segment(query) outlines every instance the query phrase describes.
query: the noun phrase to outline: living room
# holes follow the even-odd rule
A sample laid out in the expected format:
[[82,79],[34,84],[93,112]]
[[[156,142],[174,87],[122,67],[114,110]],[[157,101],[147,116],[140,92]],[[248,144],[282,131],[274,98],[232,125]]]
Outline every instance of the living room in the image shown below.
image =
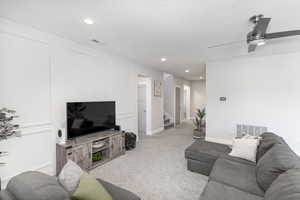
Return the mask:
[[[10,188],[15,177],[24,172],[35,171],[51,176],[59,175],[58,167],[57,144],[67,145],[69,141],[67,102],[114,102],[114,124],[122,131],[136,135],[136,148],[125,152],[90,170],[90,174],[105,181],[115,185],[131,193],[128,198],[111,195],[111,199],[143,199],[148,200],[157,199],[208,199],[207,194],[210,176],[202,173],[204,169],[210,171],[211,166],[186,166],[185,150],[196,141],[206,141],[222,145],[223,153],[227,153],[227,147],[231,148],[237,135],[238,124],[250,129],[258,141],[262,132],[252,130],[268,130],[283,138],[293,152],[300,154],[300,139],[297,135],[300,109],[300,81],[298,77],[299,72],[300,52],[298,2],[290,0],[284,2],[267,0],[247,2],[232,0],[221,2],[214,0],[197,2],[175,1],[92,1],[88,3],[84,1],[43,1],[29,0],[20,2],[13,0],[2,0],[0,4],[0,85],[1,96],[0,107],[15,110],[18,117],[11,122],[18,125],[17,133],[7,138],[8,132],[1,124],[0,152],[4,152],[0,162],[1,198],[5,200],[26,200],[27,191],[12,192]],[[149,82],[146,102],[146,118],[142,118],[139,109],[139,92],[138,85],[140,77],[148,78]],[[202,127],[205,137],[195,138],[194,129],[195,111],[206,108]],[[257,34],[263,38],[247,38],[247,34],[253,30],[261,21],[269,19],[265,32]],[[252,197],[235,196],[230,193],[227,199],[269,199],[263,196],[265,192]],[[269,40],[270,33],[289,31],[284,37]],[[145,137],[140,137],[140,120],[144,120]],[[166,89],[165,74],[172,76],[171,84]],[[256,48],[250,50],[252,42],[258,42]],[[300,164],[282,169],[282,173]],[[171,122],[166,130],[166,117]],[[59,130],[63,135],[63,142],[58,136]],[[221,199],[211,195],[210,199],[216,200]],[[186,97],[185,88],[190,91]],[[280,199],[292,200],[285,196]],[[207,148],[220,148],[213,145]],[[244,134],[250,133],[244,130]],[[296,199],[300,197],[294,194]]]

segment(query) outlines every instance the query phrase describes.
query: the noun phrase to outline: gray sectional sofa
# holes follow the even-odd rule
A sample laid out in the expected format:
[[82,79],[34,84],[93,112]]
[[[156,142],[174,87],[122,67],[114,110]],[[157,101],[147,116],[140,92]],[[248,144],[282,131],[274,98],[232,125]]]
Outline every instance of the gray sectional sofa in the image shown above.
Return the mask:
[[[251,162],[239,158],[228,156],[228,149],[220,144],[218,153],[214,152],[213,148],[217,145],[215,142],[209,149],[208,147],[210,143],[203,141],[197,141],[186,150],[186,157],[188,161],[188,168],[195,172],[205,172],[209,171],[209,181],[201,195],[199,200],[285,200],[300,200],[300,159],[290,148],[282,138],[272,133],[264,133],[258,147],[257,156],[257,162]],[[205,166],[201,163],[207,159],[207,155],[203,157],[203,147],[201,148],[201,144],[205,146],[210,155],[212,155],[214,159],[210,158],[210,162],[213,160],[213,166],[209,169],[210,164]],[[208,167],[206,170],[197,171],[201,166]],[[189,162],[194,159],[195,164],[197,165],[189,166]],[[199,154],[198,157],[194,154]]]
[[[59,183],[56,178],[39,172],[34,171],[30,171],[21,174],[12,178],[9,182],[5,190],[0,191],[0,200],[69,200],[70,196]],[[140,200],[140,198],[133,193],[100,179],[98,180],[108,192],[111,196],[113,200]]]

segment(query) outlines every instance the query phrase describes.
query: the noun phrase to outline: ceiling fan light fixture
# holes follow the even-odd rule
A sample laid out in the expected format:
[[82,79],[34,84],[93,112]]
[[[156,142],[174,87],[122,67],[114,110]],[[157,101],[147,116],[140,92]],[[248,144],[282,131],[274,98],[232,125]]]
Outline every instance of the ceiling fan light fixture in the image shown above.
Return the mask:
[[256,40],[250,41],[250,44],[260,46],[262,46],[266,44],[266,40],[264,39],[260,39]]

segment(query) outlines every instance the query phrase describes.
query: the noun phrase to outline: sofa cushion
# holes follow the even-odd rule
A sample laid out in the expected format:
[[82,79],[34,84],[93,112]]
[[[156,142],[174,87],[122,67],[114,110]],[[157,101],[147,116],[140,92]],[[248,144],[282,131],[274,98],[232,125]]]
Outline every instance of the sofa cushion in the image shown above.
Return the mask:
[[248,160],[236,157],[231,156],[228,154],[223,154],[225,155],[221,155],[220,158],[227,159],[231,161],[237,162],[243,164],[256,166],[256,163]]
[[69,195],[67,191],[66,191],[60,186],[55,177],[54,177],[38,172],[29,171],[21,174],[12,178],[9,182],[7,186],[7,191],[11,194],[18,200],[51,200],[55,199],[56,200],[69,200]]
[[99,179],[98,180],[108,192],[111,196],[113,200],[141,200],[138,196],[129,191],[114,185],[103,180]]
[[290,169],[296,168],[300,168],[300,158],[292,151],[288,145],[284,144],[275,144],[259,161],[256,167],[256,173],[257,181],[261,188],[266,191],[275,179],[282,173]]
[[262,196],[264,195],[264,191],[259,187],[256,181],[255,170],[255,166],[253,165],[249,165],[233,161],[226,159],[220,158],[216,161],[210,176],[211,180],[213,180],[218,182],[223,183],[229,186],[234,187],[245,192],[247,192],[258,196]]
[[266,192],[265,196],[265,200],[299,200],[300,198],[300,170],[298,170],[292,169],[294,170],[289,170],[286,172],[282,174],[272,183],[270,187]]
[[214,161],[221,155],[230,152],[230,148],[226,145],[217,143],[200,140],[197,140],[185,150],[185,157],[189,159],[205,161],[211,162],[211,160],[215,160]]
[[209,181],[200,198],[200,200],[260,200],[264,199],[262,197],[251,194],[238,189],[221,183],[213,181]]
[[283,138],[273,133],[269,132],[266,132],[261,135],[260,144],[259,143],[256,159],[257,157],[257,163],[261,157],[262,159],[262,157],[267,151],[271,149],[273,145],[278,144],[286,144],[286,143]]

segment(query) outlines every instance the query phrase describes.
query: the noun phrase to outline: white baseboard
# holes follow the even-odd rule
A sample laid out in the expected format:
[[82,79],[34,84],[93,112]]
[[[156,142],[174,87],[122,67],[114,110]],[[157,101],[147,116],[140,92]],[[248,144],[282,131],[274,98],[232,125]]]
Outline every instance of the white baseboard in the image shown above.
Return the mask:
[[147,131],[147,135],[154,135],[159,133],[163,131],[164,129],[164,127],[161,127],[159,128],[151,131]]
[[[48,163],[35,167],[32,168],[25,171],[28,171],[37,171],[42,172],[44,173],[52,176],[55,175],[54,168],[53,170],[53,165],[51,163]],[[8,183],[10,179],[19,174],[23,172],[26,172],[24,171],[21,171],[19,172],[14,175],[5,177],[2,179],[1,180],[1,187],[4,188],[5,188]]]

